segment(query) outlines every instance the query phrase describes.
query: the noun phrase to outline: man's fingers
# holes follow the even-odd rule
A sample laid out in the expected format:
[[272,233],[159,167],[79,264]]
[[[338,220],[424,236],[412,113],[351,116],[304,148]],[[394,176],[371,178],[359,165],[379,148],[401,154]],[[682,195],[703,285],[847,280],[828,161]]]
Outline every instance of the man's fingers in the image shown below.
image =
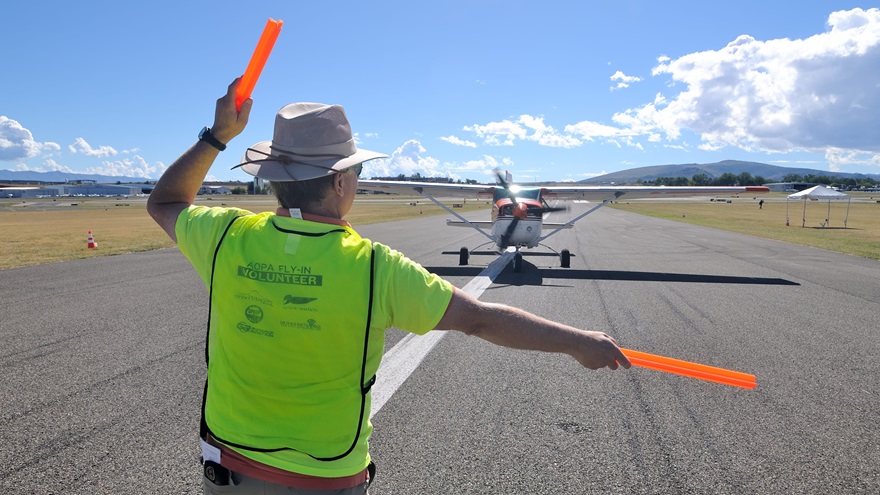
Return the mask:
[[616,348],[617,359],[617,363],[625,369],[629,369],[631,367],[631,363],[625,354],[618,348]]

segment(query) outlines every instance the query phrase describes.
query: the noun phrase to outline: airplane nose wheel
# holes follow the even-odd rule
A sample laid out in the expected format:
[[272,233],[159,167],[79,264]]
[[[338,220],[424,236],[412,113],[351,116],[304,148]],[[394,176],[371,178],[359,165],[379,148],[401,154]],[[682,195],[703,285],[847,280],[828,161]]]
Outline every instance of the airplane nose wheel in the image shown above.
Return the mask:
[[464,265],[468,265],[469,255],[468,249],[466,247],[462,247],[460,250],[460,254],[459,265],[464,266]]
[[514,256],[513,263],[513,269],[514,273],[518,273],[522,272],[522,254],[518,253],[517,252]]
[[570,266],[570,251],[567,249],[563,249],[561,252],[560,257],[561,267],[564,268],[569,268]]

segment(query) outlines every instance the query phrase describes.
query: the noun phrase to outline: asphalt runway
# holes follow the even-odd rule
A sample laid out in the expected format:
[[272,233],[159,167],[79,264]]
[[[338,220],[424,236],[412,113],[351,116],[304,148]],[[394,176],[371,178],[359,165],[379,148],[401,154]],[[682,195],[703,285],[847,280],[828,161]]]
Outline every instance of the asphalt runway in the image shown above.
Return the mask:
[[[380,469],[370,494],[569,494],[578,493],[653,494],[880,493],[880,335],[880,262],[628,213],[605,208],[547,241],[552,248],[572,250],[571,269],[559,268],[556,256],[526,256],[523,273],[503,272],[480,299],[508,303],[578,327],[607,331],[621,346],[756,374],[759,388],[745,390],[644,369],[589,371],[567,356],[507,350],[455,332],[447,334],[374,417],[373,455]],[[0,290],[5,310],[0,321],[0,396],[0,490],[6,493],[200,493],[198,419],[204,376],[204,339],[207,299],[203,285],[178,250],[170,249],[0,271]],[[461,288],[492,261],[492,256],[472,256],[470,266],[458,267],[458,255],[442,255],[486,240],[467,229],[445,228],[443,216],[359,227],[363,236],[392,245]],[[389,331],[388,349],[401,339],[402,331]],[[572,216],[586,206],[575,204]]]

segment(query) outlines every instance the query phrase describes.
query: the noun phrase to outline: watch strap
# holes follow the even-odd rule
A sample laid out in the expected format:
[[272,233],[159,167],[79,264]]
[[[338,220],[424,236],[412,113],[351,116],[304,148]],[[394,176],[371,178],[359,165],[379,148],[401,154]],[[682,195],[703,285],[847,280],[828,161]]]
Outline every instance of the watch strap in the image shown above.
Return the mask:
[[199,135],[199,141],[203,141],[206,142],[215,148],[220,151],[224,151],[227,146],[223,143],[216,139],[211,132],[211,128],[205,126]]

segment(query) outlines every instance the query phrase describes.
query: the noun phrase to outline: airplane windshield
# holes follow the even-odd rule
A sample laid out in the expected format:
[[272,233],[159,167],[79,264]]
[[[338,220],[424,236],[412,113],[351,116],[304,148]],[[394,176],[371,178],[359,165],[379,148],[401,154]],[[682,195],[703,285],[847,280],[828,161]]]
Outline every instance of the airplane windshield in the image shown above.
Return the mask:
[[[510,190],[518,199],[531,199],[540,201],[541,197],[541,188],[526,188],[515,186],[511,186]],[[500,187],[496,187],[494,190],[494,197],[493,201],[497,201],[500,199],[508,199],[509,197],[504,189]]]

